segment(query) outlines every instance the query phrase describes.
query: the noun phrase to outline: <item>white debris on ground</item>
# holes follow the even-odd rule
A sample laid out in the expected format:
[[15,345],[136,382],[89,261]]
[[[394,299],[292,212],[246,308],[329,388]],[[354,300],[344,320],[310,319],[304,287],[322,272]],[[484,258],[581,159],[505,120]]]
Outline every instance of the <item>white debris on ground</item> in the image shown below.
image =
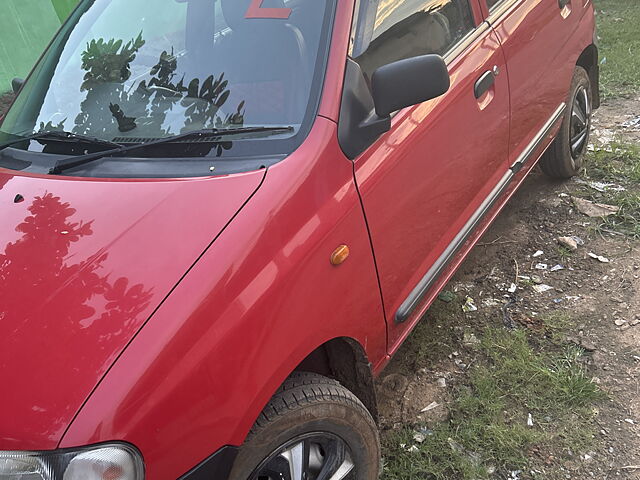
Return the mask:
[[592,202],[588,200],[572,196],[571,198],[578,211],[591,218],[606,217],[618,213],[621,207]]
[[604,256],[598,255],[592,252],[589,252],[588,255],[590,257],[597,260],[602,263],[610,263],[610,260]]

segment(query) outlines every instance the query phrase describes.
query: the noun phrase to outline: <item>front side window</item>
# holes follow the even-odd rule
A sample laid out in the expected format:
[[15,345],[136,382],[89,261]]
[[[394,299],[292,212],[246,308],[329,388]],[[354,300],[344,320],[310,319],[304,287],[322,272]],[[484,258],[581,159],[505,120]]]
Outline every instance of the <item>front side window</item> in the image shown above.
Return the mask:
[[370,79],[373,72],[379,67],[402,59],[429,54],[445,54],[450,50],[465,36],[475,28],[475,23],[469,0],[360,0],[358,8],[358,21],[353,33],[351,48],[351,56],[360,66],[366,78]]
[[[163,138],[201,129],[264,126],[291,126],[289,137],[295,137],[312,120],[319,98],[335,0],[120,0],[82,0],[81,4],[61,30],[34,70],[0,128],[0,141],[43,131],[60,130],[121,143],[134,143]],[[261,147],[252,147],[257,154]]]

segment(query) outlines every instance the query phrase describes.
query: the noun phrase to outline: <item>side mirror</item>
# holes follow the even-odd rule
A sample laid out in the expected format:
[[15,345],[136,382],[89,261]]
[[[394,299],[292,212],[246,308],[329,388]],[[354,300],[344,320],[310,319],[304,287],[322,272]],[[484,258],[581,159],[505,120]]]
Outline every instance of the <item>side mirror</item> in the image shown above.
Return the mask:
[[11,83],[12,85],[12,89],[14,93],[18,93],[24,84],[25,80],[20,78],[14,78]]
[[345,79],[338,129],[338,140],[343,151],[348,158],[353,159],[357,157],[391,127],[391,113],[406,107],[418,104],[441,95],[448,91],[450,84],[450,77],[444,59],[437,55],[426,55],[402,60],[380,67],[372,74],[371,91],[358,63],[351,59],[347,59]]
[[380,117],[387,117],[393,112],[409,106],[415,105],[442,95],[448,91],[450,86],[450,78],[446,64],[440,55],[424,55],[394,62],[378,68],[372,75],[372,92],[376,114]]

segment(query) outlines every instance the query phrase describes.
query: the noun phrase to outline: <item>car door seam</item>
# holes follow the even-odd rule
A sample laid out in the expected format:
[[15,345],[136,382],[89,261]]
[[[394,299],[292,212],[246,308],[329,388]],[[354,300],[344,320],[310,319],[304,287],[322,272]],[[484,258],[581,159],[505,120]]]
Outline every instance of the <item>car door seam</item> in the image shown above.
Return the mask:
[[387,326],[386,330],[387,350],[389,346],[389,322],[387,318],[386,310],[379,269],[370,227],[367,217],[363,198],[358,185],[355,168],[355,162],[352,162],[352,168],[354,184],[360,205],[368,236],[373,260],[381,303],[383,317]]

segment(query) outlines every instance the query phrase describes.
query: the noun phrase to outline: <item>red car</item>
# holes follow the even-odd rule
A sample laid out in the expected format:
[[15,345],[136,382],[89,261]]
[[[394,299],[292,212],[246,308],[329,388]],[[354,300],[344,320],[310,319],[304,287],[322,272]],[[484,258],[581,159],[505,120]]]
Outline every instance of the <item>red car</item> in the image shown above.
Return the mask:
[[591,111],[598,106],[598,63],[592,0],[108,0],[83,0],[59,31],[27,79],[13,81],[19,94],[0,125],[0,480],[250,480],[372,480],[378,477],[380,452],[374,380],[535,163],[551,176],[567,178],[579,172],[588,141]]

